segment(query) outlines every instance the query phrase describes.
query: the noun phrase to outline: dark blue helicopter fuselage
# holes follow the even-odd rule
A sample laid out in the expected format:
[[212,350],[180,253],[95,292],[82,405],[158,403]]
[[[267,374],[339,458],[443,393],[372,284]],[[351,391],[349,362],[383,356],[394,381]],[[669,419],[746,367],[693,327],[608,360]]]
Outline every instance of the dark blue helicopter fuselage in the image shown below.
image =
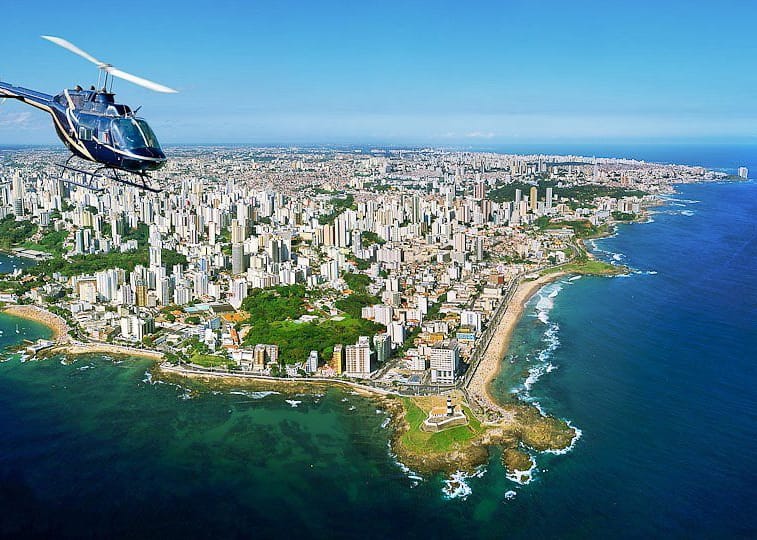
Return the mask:
[[57,135],[72,153],[81,158],[98,163],[106,167],[141,174],[161,168],[166,163],[166,157],[149,125],[142,118],[137,118],[128,106],[114,103],[113,93],[77,89],[67,90],[56,96],[50,95],[0,82],[0,98],[15,99],[47,112],[51,115]]

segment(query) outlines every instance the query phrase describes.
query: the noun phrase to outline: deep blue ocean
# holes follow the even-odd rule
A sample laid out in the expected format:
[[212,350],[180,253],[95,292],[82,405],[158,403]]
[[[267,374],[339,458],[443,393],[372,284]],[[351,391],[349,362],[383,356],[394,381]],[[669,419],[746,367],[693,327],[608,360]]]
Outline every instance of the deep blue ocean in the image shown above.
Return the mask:
[[[629,277],[560,279],[530,301],[493,390],[506,398],[514,392],[578,426],[583,434],[567,455],[537,455],[536,479],[524,487],[507,480],[495,455],[483,476],[466,480],[471,492],[465,497],[445,497],[443,478],[414,479],[389,455],[386,415],[371,401],[340,391],[294,396],[192,385],[151,384],[147,360],[83,357],[68,365],[59,358],[21,363],[16,357],[0,365],[0,537],[191,538],[195,537],[442,538],[757,538],[757,286],[757,183],[684,185],[644,224],[621,225],[615,236],[594,242],[596,256],[634,268]],[[0,346],[47,335],[41,326],[2,315]],[[748,163],[740,157],[720,166],[729,168]]]

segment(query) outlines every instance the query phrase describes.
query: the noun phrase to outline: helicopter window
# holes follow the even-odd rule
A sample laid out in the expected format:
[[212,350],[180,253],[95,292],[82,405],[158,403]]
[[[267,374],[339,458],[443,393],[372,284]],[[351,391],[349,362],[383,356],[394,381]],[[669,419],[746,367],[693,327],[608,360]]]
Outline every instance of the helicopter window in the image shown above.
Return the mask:
[[89,128],[80,125],[79,130],[79,139],[83,141],[90,141],[92,138],[92,130]]
[[159,148],[158,142],[154,134],[147,123],[140,119],[115,119],[112,123],[112,133],[114,140],[120,147],[125,149],[146,148]]
[[109,131],[111,124],[110,120],[105,118],[100,118],[97,125],[99,134],[100,142],[107,145],[111,144],[110,132]]
[[148,147],[153,148],[160,148],[157,138],[152,130],[148,124],[143,120],[136,120],[136,121],[148,144]]

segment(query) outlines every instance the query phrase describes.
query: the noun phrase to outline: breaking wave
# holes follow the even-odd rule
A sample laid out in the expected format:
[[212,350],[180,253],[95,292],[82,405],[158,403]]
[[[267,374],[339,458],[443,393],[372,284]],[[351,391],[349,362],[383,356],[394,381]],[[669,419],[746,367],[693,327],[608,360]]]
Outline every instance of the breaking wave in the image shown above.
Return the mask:
[[535,306],[536,316],[542,323],[549,324],[549,312],[554,308],[554,299],[562,289],[562,283],[558,282],[543,287],[537,294],[538,299]]
[[577,442],[581,437],[583,433],[581,429],[573,425],[570,420],[566,420],[567,425],[575,431],[575,434],[569,446],[563,449],[557,450],[546,450],[547,453],[558,455],[563,455],[568,453],[573,450]]
[[518,484],[522,485],[526,485],[533,481],[534,477],[534,472],[536,468],[536,463],[532,456],[529,456],[531,463],[530,469],[524,470],[515,470],[506,473],[506,477],[510,480]]
[[465,501],[471,493],[472,495],[472,489],[466,481],[468,478],[481,478],[486,472],[486,467],[479,467],[474,474],[469,474],[463,471],[457,471],[450,476],[445,482],[442,491],[446,499],[454,499],[458,498]]
[[280,392],[270,391],[249,391],[236,390],[227,392],[230,394],[237,395],[241,395],[255,399],[262,399],[268,396],[273,395],[278,395]]
[[423,482],[423,477],[411,469],[399,460],[396,454],[393,453],[391,449],[391,442],[387,440],[387,446],[389,455],[392,459],[395,464],[405,474],[407,478],[411,480],[411,487],[417,487],[422,480]]

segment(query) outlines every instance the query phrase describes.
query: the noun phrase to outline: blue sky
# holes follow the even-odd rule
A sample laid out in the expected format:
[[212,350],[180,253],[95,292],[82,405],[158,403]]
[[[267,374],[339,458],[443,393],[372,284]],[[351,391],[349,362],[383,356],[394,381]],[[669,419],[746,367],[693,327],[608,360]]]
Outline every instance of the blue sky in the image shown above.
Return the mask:
[[[695,1],[460,1],[292,2],[163,0],[69,5],[44,0],[33,3],[5,2],[0,13],[0,80],[52,93],[72,85],[96,82],[96,67],[38,37],[41,33],[64,37],[95,56],[120,68],[181,90],[177,95],[154,94],[125,82],[116,83],[117,99],[141,110],[163,142],[344,143],[433,144],[437,145],[632,141],[757,142],[757,2],[745,0]],[[9,101],[0,106],[0,144],[55,142],[51,122],[43,113]]]

